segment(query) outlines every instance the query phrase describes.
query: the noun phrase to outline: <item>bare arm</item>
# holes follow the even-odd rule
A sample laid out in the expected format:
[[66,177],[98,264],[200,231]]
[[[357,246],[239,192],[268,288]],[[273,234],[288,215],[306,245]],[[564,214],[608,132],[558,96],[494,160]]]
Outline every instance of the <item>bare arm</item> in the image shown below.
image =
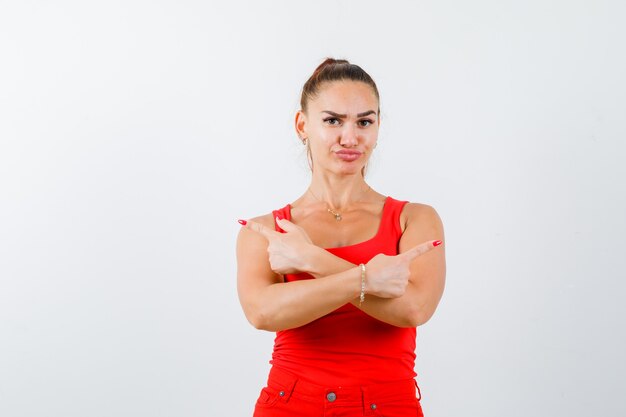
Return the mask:
[[[301,326],[327,314],[358,297],[360,293],[361,281],[361,270],[354,265],[339,271],[329,273],[320,278],[284,283],[280,274],[305,270],[298,263],[306,249],[313,247],[303,231],[294,230],[290,233],[279,233],[268,227],[274,223],[270,217],[266,216],[250,222],[240,231],[237,247],[238,275],[238,292],[243,309],[248,319],[256,328],[275,331]],[[369,271],[367,284],[369,293],[382,298],[398,297],[405,293],[409,275],[409,265],[415,258],[432,249],[432,241],[410,249],[397,256],[378,255],[368,263]]]
[[[430,251],[412,262],[410,268],[410,277],[406,291],[402,296],[392,299],[383,299],[376,297],[369,297],[362,307],[365,312],[382,321],[401,327],[417,327],[427,322],[433,315],[442,296],[445,284],[445,242],[435,250]],[[419,242],[429,239],[435,239],[444,241],[444,235],[442,222],[436,211],[431,206],[417,205],[410,205],[407,209],[407,225],[399,244],[399,252],[403,253]]]
[[[247,319],[258,329],[274,331],[302,326],[337,309],[359,295],[360,281],[360,270],[354,266],[318,279],[284,283],[281,275],[272,271],[268,258],[268,240],[262,235],[248,228],[242,228],[237,240],[237,285],[240,301]],[[255,221],[267,226],[274,221],[266,216]]]
[[[445,282],[445,251],[443,245],[438,248],[413,260],[410,267],[410,278],[404,294],[396,298],[382,298],[371,295],[366,296],[366,301],[359,307],[369,315],[387,323],[401,327],[416,327],[428,321],[434,313],[443,293]],[[403,253],[419,243],[429,239],[443,240],[444,236],[442,222],[436,211],[431,206],[410,204],[406,209],[407,221],[406,228],[400,241],[399,252]],[[311,248],[305,257],[307,266],[311,274],[318,277],[352,269],[355,265],[320,248]],[[358,299],[353,299],[352,303],[358,307]]]

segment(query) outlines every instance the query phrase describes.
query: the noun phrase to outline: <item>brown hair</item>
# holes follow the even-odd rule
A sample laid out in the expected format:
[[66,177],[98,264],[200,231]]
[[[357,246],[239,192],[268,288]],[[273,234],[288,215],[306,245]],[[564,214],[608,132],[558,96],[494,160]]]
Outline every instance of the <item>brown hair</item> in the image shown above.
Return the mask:
[[[349,61],[342,59],[326,58],[315,70],[311,76],[306,82],[303,87],[300,102],[302,111],[306,112],[308,101],[315,98],[319,92],[323,83],[328,82],[345,80],[358,81],[368,84],[372,89],[378,101],[380,102],[379,92],[375,83],[371,77],[362,68],[357,65],[349,63]],[[377,111],[380,113],[380,106]]]

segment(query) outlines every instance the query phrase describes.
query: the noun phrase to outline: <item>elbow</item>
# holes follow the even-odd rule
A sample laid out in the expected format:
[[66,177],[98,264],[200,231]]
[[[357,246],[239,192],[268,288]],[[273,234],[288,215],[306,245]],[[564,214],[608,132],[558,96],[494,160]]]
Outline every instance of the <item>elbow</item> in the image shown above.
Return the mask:
[[259,302],[259,300],[245,300],[246,302],[241,303],[245,317],[250,324],[257,330],[274,331],[282,330],[278,328],[279,318],[277,315],[277,310],[267,303]]
[[421,321],[421,316],[418,310],[413,308],[414,307],[409,307],[398,316],[396,318],[393,322],[389,322],[389,323],[399,327],[408,328],[415,328],[419,326]]
[[411,306],[405,317],[406,324],[402,327],[418,327],[426,323],[432,316],[432,312],[426,311],[425,309],[418,306]]
[[422,324],[421,319],[420,317],[412,314],[405,318],[405,323],[403,327],[408,327],[415,328],[421,325]]
[[252,313],[249,313],[245,315],[251,325],[258,330],[269,330],[268,320],[266,316],[260,312],[256,312]]
[[267,330],[268,326],[268,313],[264,310],[263,305],[254,299],[242,299],[241,302],[242,309],[246,319],[255,329],[262,330]]
[[265,311],[259,309],[253,312],[249,312],[245,315],[248,321],[254,328],[258,330],[271,331],[276,331],[278,330],[275,325],[274,320],[272,320],[272,315]]

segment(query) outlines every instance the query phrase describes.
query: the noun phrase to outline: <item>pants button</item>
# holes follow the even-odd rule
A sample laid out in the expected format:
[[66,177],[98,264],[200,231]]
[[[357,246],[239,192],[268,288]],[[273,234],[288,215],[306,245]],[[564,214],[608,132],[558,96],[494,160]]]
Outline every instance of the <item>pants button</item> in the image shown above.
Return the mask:
[[284,391],[280,391],[279,394],[280,398],[281,397],[285,396],[285,392]]
[[335,401],[337,397],[335,393],[333,392],[329,392],[326,397],[329,402],[333,402]]
[[377,408],[376,403],[375,405],[374,403],[370,405],[370,407],[372,410],[376,410]]

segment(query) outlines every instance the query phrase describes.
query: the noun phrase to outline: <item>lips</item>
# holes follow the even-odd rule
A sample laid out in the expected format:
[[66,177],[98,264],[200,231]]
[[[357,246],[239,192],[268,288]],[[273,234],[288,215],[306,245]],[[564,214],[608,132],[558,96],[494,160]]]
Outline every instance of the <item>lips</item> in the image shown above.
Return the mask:
[[353,161],[359,158],[362,154],[363,153],[355,150],[341,150],[334,153],[338,156],[338,158],[344,161]]

